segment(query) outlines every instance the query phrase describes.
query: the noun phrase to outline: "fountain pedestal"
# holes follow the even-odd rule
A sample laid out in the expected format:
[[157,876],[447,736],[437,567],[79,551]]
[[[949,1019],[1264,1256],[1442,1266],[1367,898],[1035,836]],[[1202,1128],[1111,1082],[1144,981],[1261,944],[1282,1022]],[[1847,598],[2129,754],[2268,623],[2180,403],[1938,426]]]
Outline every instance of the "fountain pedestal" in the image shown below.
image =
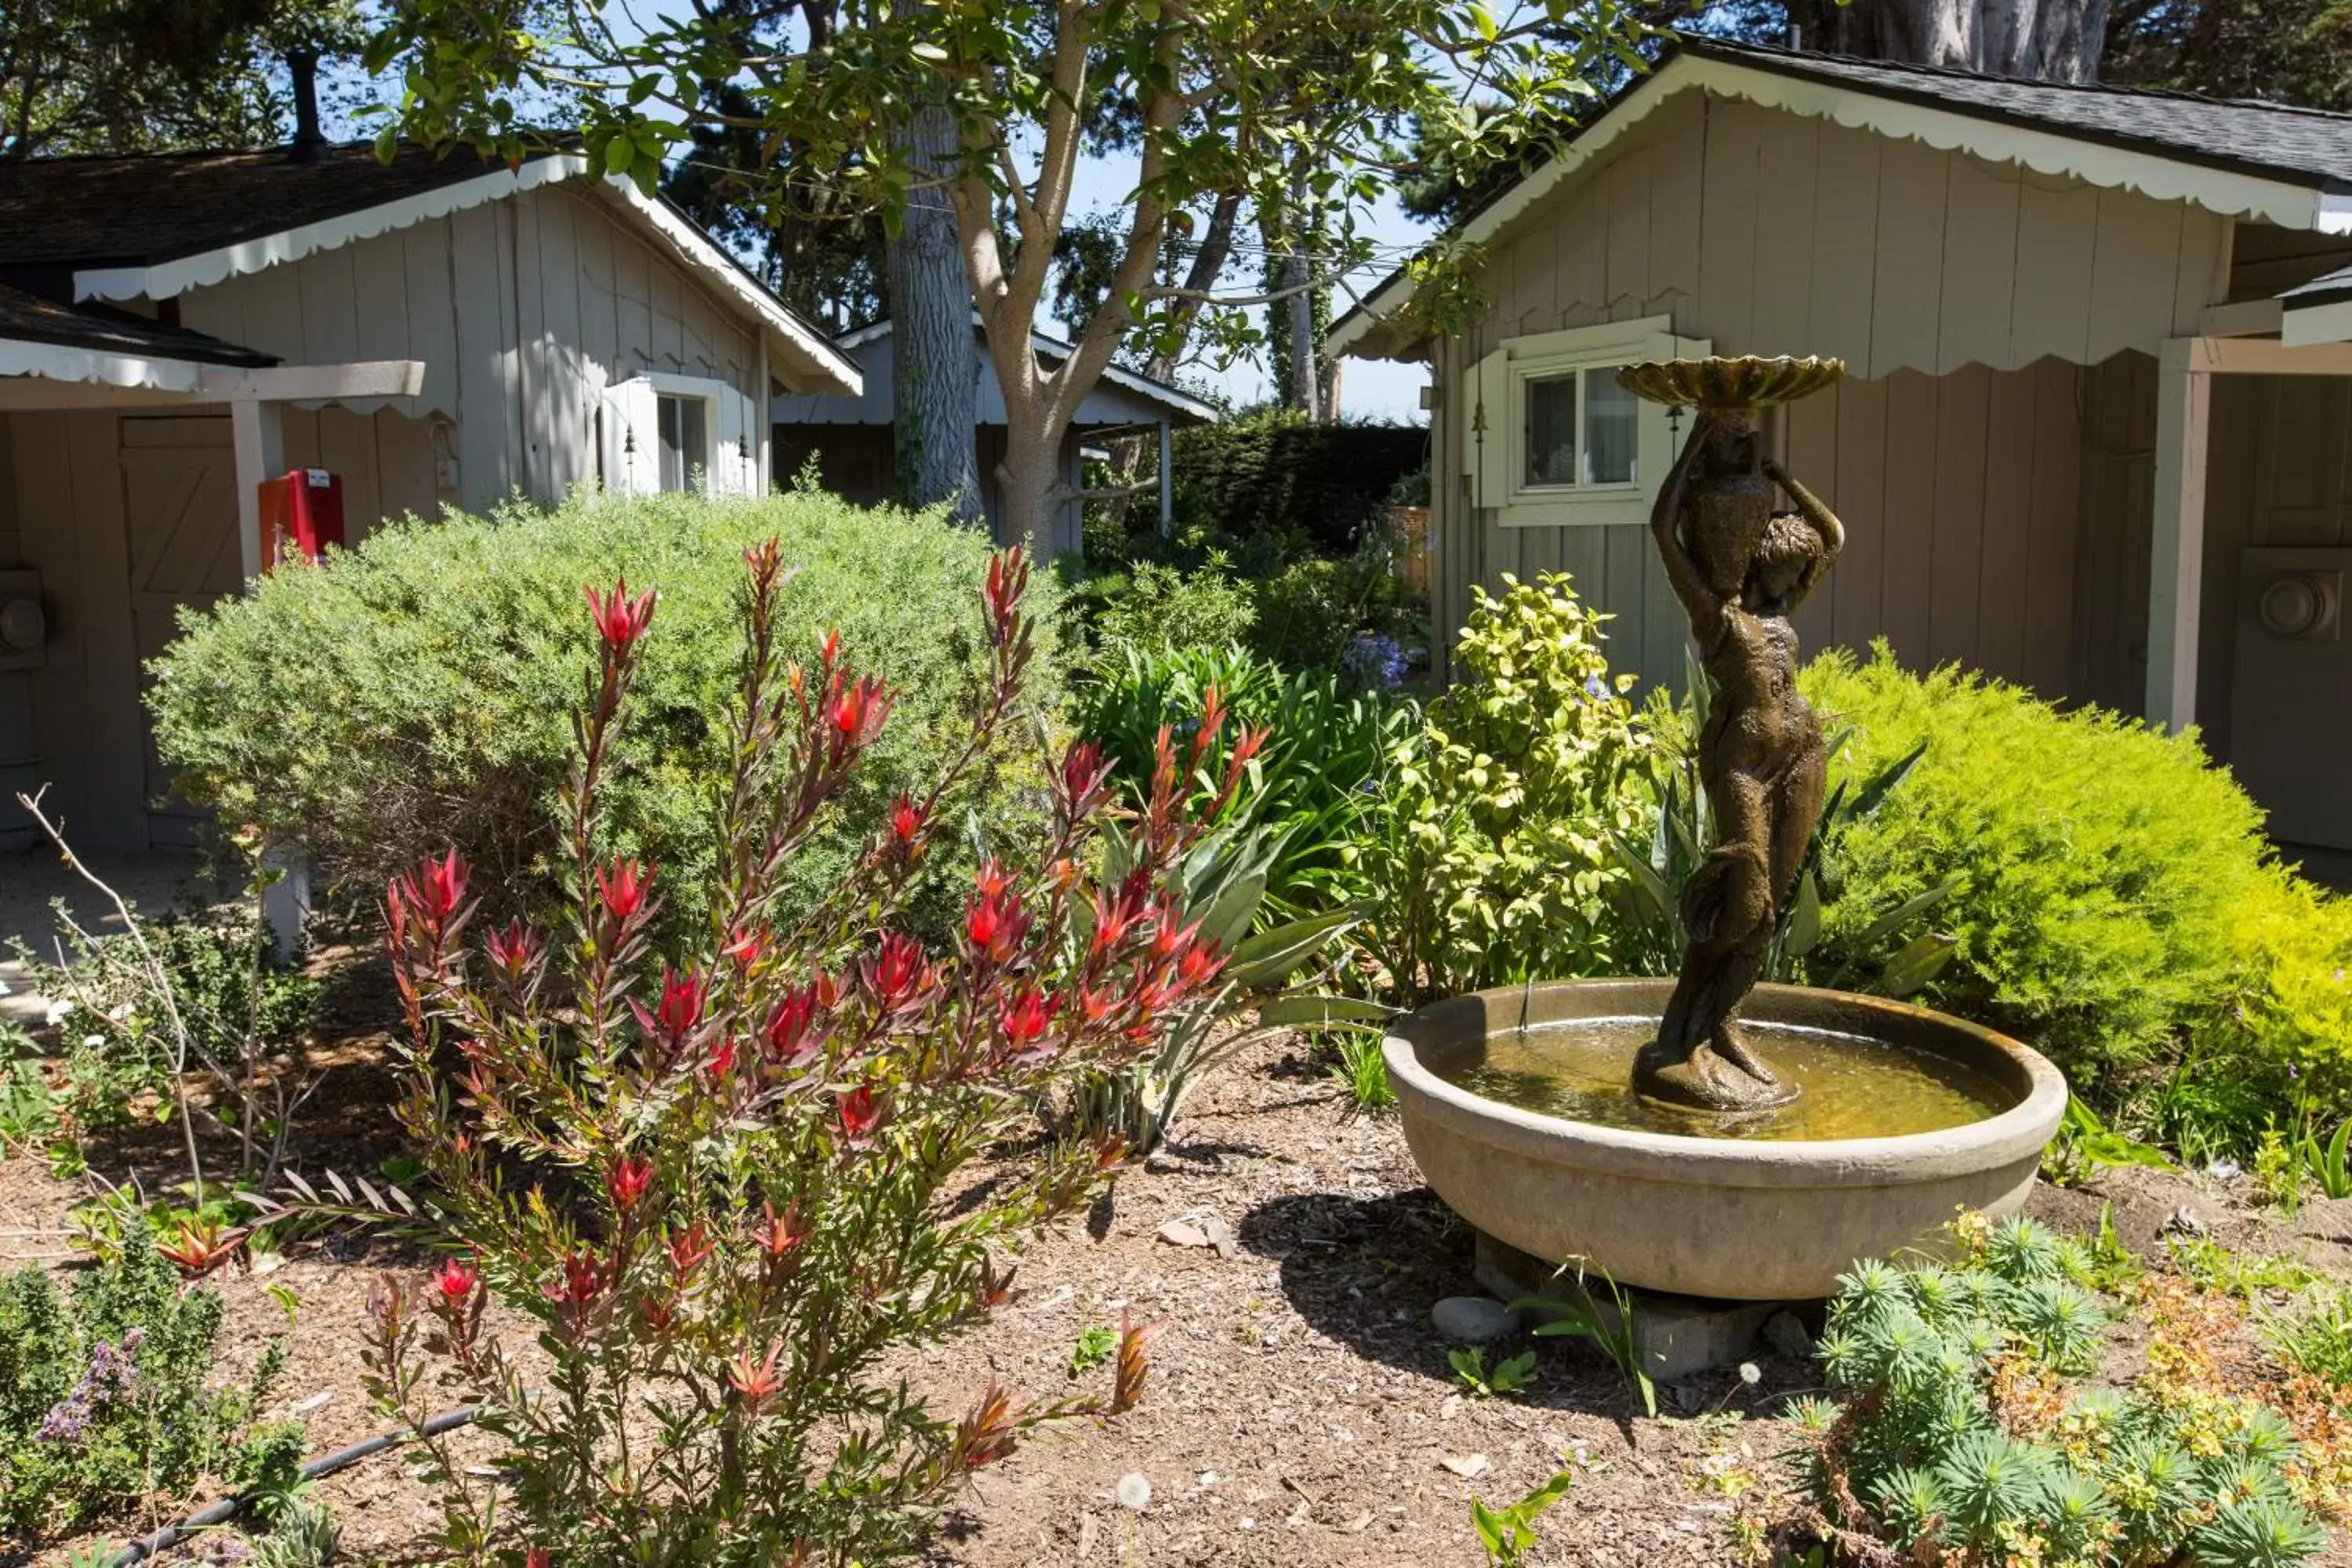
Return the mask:
[[[1664,1384],[1704,1371],[1732,1366],[1749,1359],[1765,1323],[1788,1306],[1775,1302],[1721,1301],[1630,1289],[1633,1343],[1652,1380]],[[1483,1232],[1475,1233],[1473,1276],[1484,1289],[1507,1302],[1529,1296],[1567,1301],[1589,1310],[1606,1334],[1619,1333],[1623,1314],[1615,1297],[1604,1289],[1589,1289],[1570,1268],[1564,1271]]]

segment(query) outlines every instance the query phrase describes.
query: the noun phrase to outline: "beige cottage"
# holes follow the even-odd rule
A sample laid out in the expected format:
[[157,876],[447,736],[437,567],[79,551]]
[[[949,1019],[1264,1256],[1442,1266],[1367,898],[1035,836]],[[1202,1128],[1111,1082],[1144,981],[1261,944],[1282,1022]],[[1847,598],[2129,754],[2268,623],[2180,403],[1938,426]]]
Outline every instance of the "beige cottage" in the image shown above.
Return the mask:
[[676,210],[560,153],[509,166],[407,150],[382,163],[369,148],[312,145],[291,152],[0,162],[0,843],[30,837],[12,794],[44,782],[82,847],[131,849],[184,842],[194,828],[155,758],[141,705],[142,667],[172,636],[178,609],[237,592],[260,565],[257,485],[296,468],[340,477],[351,541],[387,517],[488,507],[513,493],[551,501],[584,480],[618,489],[764,490],[772,470],[768,405],[782,393],[856,395],[857,368]]
[[1615,622],[1615,659],[1655,682],[1680,679],[1683,626],[1643,525],[1679,426],[1613,386],[1615,365],[1670,354],[1829,354],[1847,360],[1852,379],[1778,418],[1781,456],[1849,521],[1845,558],[1798,618],[1809,647],[1885,639],[1916,667],[1958,660],[2060,698],[2201,728],[2295,844],[2352,849],[2352,650],[2341,610],[2352,521],[2352,119],[2282,107],[2018,81],[1690,39],[1587,124],[1566,150],[1468,219],[1457,237],[1479,247],[1485,310],[1469,330],[1436,336],[1417,323],[1409,276],[1392,278],[1332,328],[1332,353],[1429,361],[1434,373],[1433,533],[1438,625],[1460,626],[1474,585],[1562,568]]

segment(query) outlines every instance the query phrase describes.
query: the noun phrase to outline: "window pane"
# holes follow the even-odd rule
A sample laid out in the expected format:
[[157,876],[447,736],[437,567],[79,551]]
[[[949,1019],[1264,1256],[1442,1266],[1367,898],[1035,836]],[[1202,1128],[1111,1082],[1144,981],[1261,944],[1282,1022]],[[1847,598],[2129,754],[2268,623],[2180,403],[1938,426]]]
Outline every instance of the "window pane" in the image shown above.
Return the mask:
[[709,405],[707,400],[698,397],[680,398],[681,409],[680,446],[682,449],[684,476],[680,488],[707,488],[711,458],[707,422]]
[[656,398],[658,443],[658,485],[662,491],[678,491],[684,489],[686,482],[686,462],[682,438],[683,400],[676,396],[661,395]]
[[1577,375],[1567,375],[1526,383],[1525,483],[1530,486],[1571,485],[1577,481]]
[[1629,484],[1635,479],[1638,403],[1634,395],[1618,384],[1613,368],[1588,371],[1585,380],[1585,446],[1589,468],[1585,482],[1596,485]]

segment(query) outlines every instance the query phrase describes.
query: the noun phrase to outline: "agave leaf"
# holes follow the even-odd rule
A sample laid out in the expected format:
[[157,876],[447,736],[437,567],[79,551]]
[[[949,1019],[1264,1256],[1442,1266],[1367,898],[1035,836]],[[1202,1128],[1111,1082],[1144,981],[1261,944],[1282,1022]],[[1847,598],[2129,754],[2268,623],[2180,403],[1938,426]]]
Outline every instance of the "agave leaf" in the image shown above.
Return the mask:
[[1318,1026],[1381,1024],[1397,1016],[1399,1010],[1377,1003],[1330,994],[1314,994],[1276,997],[1264,1004],[1257,1014],[1261,1026]]
[[1822,924],[1822,910],[1815,877],[1809,871],[1800,878],[1785,931],[1783,950],[1788,958],[1801,959],[1813,950],[1819,940]]
[[1956,875],[1938,885],[1911,898],[1878,918],[1855,935],[1853,945],[1858,950],[1866,950],[1872,943],[1890,936],[1915,919],[1943,902],[1957,891],[1964,879]]
[[1874,816],[1891,794],[1909,776],[1927,752],[1928,742],[1924,740],[1911,752],[1874,776],[1856,797],[1850,811],[1853,820],[1865,820]]
[[1958,950],[1956,939],[1930,931],[1914,939],[1896,953],[1885,969],[1879,988],[1883,994],[1896,1000],[1910,997],[1927,985],[1950,961]]
[[1228,978],[1252,991],[1268,989],[1286,982],[1297,968],[1325,948],[1336,935],[1358,922],[1361,916],[1352,910],[1342,910],[1278,926],[1246,939],[1232,948],[1226,972]]

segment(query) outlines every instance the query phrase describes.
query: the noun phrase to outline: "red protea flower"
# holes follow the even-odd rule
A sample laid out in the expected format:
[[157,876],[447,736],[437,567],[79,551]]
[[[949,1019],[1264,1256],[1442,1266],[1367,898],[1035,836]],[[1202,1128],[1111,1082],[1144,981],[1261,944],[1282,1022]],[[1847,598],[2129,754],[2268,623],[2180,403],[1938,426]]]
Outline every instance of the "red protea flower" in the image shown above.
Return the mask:
[[837,628],[830,628],[821,640],[820,647],[821,664],[829,669],[838,662],[841,640],[841,634]]
[[1034,986],[1023,985],[1012,999],[1001,1005],[999,1023],[1007,1045],[1014,1052],[1024,1052],[1044,1035],[1059,1009],[1059,1000],[1049,1003]]
[[884,1011],[894,1011],[912,1000],[929,984],[929,966],[919,942],[911,936],[894,931],[884,934],[875,953],[861,962],[861,972],[866,986]]
[[651,1160],[639,1157],[623,1156],[612,1166],[605,1178],[606,1191],[616,1207],[625,1213],[633,1209],[651,1187],[656,1173]]
[[601,1296],[608,1280],[604,1268],[593,1255],[578,1252],[567,1255],[562,1263],[561,1278],[541,1288],[544,1297],[577,1321]]
[[785,1382],[778,1368],[782,1345],[779,1341],[772,1344],[762,1361],[753,1363],[749,1348],[740,1352],[727,1371],[727,1380],[755,1413],[782,1389]]
[[681,1283],[689,1279],[712,1254],[715,1249],[706,1221],[697,1220],[693,1225],[671,1239],[667,1248],[675,1273]]
[[811,1026],[817,1012],[818,986],[814,983],[784,994],[771,1008],[762,1029],[768,1057],[782,1068],[794,1068],[814,1055],[821,1040]]
[[209,1273],[229,1260],[243,1247],[249,1233],[249,1226],[224,1227],[216,1217],[193,1221],[182,1220],[173,1241],[156,1244],[155,1252],[176,1266],[185,1277],[197,1278]]
[[607,912],[616,923],[626,924],[643,910],[651,886],[655,867],[634,860],[625,860],[596,870],[595,877],[599,893]]
[[987,900],[1003,900],[1012,889],[1012,878],[1001,863],[992,857],[983,858],[975,875],[974,892],[977,899]]
[[990,561],[983,587],[984,602],[999,641],[1005,640],[1018,614],[1028,579],[1028,566],[1023,548],[1016,546],[994,555]]
[[851,680],[836,675],[830,685],[824,717],[833,735],[836,753],[866,745],[880,731],[892,705],[892,700],[879,679],[868,676]]
[[1065,798],[1075,806],[1089,802],[1104,787],[1113,766],[1104,756],[1102,747],[1096,742],[1085,742],[1072,746],[1065,756],[1060,768],[1059,780]]
[[1224,966],[1224,957],[1206,943],[1196,942],[1186,947],[1177,963],[1176,976],[1180,989],[1187,992],[1196,990],[1213,982]]
[[1009,1392],[992,1379],[976,1408],[959,1423],[950,1452],[950,1463],[958,1469],[971,1471],[1007,1458],[1017,1445],[1020,1407]]
[[605,646],[615,653],[625,653],[642,636],[649,625],[657,598],[656,591],[649,588],[632,599],[628,594],[625,576],[619,579],[609,595],[601,596],[592,585],[584,587],[593,619]]
[[853,1144],[862,1142],[877,1129],[884,1115],[886,1105],[876,1094],[871,1085],[862,1085],[838,1097],[836,1104],[836,1114],[843,1134]]
[[1245,727],[1239,732],[1231,760],[1231,767],[1237,772],[1247,765],[1261,751],[1271,733],[1271,726],[1260,726],[1254,728]]
[[453,1310],[463,1310],[471,1300],[480,1282],[479,1268],[471,1262],[453,1257],[444,1260],[432,1278],[443,1305]]
[[537,1546],[527,1549],[524,1568],[552,1568],[554,1558],[550,1549]]
[[1110,1409],[1112,1415],[1123,1414],[1139,1403],[1150,1369],[1146,1342],[1157,1327],[1134,1324],[1129,1309],[1123,1307],[1116,1363],[1114,1393]]
[[780,1216],[775,1210],[772,1201],[763,1200],[763,1221],[754,1228],[753,1236],[757,1244],[771,1261],[780,1260],[796,1251],[807,1237],[802,1223],[799,1204],[795,1202]]
[[964,931],[974,953],[1001,963],[1013,956],[1030,926],[1030,918],[1022,907],[1017,895],[1006,890],[980,896],[968,906]]
[[745,971],[752,968],[766,953],[772,939],[772,933],[763,926],[740,930],[731,934],[721,949],[722,954]]
[[666,1338],[676,1325],[679,1302],[675,1297],[664,1299],[646,1299],[640,1301],[638,1310],[641,1324],[656,1338]]
[[817,1008],[830,1013],[839,1005],[842,993],[842,979],[819,969],[814,971],[812,983],[814,991]]
[[738,1052],[737,1041],[732,1036],[724,1036],[713,1044],[705,1068],[713,1080],[723,1080],[732,1074],[735,1068]]
[[708,997],[708,982],[699,973],[690,970],[683,973],[666,969],[663,983],[663,994],[657,1008],[650,1013],[641,1004],[632,1001],[641,1026],[649,1034],[656,1034],[675,1044],[684,1039],[700,1023]]
[[463,902],[469,873],[469,868],[453,847],[438,862],[428,858],[424,865],[418,888],[422,911],[436,921],[446,921]]
[[928,812],[914,803],[909,796],[902,793],[892,804],[889,816],[890,831],[895,843],[902,848],[911,847],[928,820]]
[[485,942],[486,952],[493,967],[510,980],[520,980],[539,960],[546,946],[543,935],[519,919],[489,933]]
[[1017,1265],[1007,1265],[1000,1274],[993,1257],[983,1257],[981,1278],[975,1289],[974,1307],[980,1312],[992,1311],[1009,1301],[1013,1296],[1013,1280],[1017,1272]]

